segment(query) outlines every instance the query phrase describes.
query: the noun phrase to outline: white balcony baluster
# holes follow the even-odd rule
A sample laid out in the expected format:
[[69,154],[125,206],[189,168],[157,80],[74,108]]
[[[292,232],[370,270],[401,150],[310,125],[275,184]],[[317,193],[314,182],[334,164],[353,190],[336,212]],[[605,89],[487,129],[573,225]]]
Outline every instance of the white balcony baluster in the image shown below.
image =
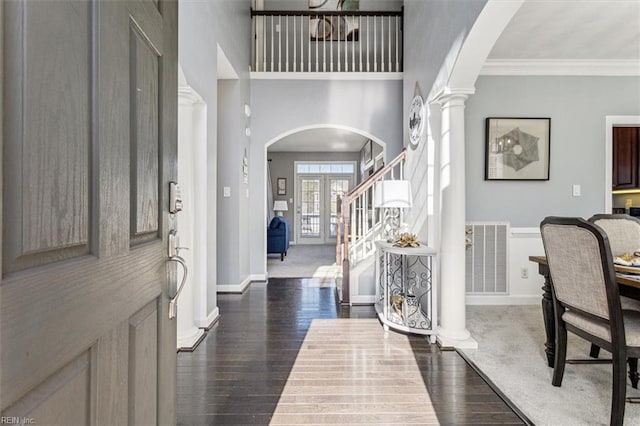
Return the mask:
[[[251,28],[255,43],[251,56],[252,60],[251,69],[256,72],[278,72],[282,73],[315,72],[321,73],[334,72],[402,72],[402,17],[400,12],[339,12],[267,11],[252,11],[253,22]],[[325,33],[329,28],[333,24],[331,32]],[[326,21],[326,25],[318,25]]]

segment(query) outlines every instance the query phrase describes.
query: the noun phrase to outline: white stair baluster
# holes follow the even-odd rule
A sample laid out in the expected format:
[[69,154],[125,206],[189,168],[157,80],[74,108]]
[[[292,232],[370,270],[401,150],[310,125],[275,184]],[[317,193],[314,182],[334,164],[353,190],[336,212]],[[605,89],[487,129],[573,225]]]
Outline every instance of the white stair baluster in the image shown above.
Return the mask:
[[362,16],[359,17],[358,28],[358,36],[359,40],[358,44],[359,50],[359,70],[357,71],[361,72],[363,71],[362,44],[363,46],[363,44],[361,36],[362,30]]

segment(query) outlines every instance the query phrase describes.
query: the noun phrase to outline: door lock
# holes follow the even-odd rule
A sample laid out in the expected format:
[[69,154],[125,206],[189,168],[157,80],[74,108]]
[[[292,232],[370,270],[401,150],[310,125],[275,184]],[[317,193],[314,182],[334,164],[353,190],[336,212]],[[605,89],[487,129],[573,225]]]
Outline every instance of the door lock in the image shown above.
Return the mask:
[[173,182],[169,182],[169,213],[175,214],[183,210],[183,202],[179,185],[175,182],[171,181]]

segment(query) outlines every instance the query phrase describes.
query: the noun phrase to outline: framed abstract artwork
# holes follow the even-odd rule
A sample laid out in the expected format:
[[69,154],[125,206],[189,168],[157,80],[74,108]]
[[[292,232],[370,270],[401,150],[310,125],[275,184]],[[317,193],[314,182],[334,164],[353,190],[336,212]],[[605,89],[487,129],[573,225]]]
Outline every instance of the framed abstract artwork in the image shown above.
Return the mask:
[[549,180],[550,148],[550,118],[512,118],[490,117],[485,120],[485,180]]

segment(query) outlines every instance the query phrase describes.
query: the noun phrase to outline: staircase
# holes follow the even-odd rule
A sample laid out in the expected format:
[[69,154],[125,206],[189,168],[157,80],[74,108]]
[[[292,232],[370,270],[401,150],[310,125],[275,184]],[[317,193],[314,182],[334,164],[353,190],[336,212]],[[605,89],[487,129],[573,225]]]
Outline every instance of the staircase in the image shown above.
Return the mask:
[[375,241],[382,238],[384,233],[383,216],[380,209],[376,209],[374,186],[377,182],[404,178],[404,164],[408,153],[404,149],[399,155],[339,199],[337,219],[336,264],[342,266],[342,280],[338,282],[338,296],[342,304],[352,305],[352,289],[350,285],[353,271],[359,265],[368,260],[373,267],[372,259],[375,252]]

